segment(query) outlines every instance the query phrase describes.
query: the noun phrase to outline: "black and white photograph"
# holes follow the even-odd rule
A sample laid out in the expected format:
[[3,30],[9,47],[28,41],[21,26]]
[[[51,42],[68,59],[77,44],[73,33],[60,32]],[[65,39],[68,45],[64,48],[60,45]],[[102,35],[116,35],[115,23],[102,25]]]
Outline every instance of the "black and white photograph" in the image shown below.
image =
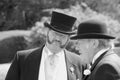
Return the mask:
[[0,80],[120,80],[120,0],[0,0]]

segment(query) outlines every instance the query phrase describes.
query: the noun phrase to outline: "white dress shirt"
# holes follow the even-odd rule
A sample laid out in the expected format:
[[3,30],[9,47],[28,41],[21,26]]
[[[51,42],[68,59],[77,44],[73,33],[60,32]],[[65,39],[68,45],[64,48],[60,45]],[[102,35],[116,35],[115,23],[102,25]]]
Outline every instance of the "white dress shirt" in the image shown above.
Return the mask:
[[[53,72],[51,72],[52,80],[67,80],[67,73],[66,66],[65,57],[64,50],[63,50],[58,53],[55,54],[58,56],[58,57],[56,66]],[[39,73],[38,80],[45,80],[45,64],[44,63],[45,61],[48,56],[54,54],[51,52],[50,51],[46,46],[43,48],[42,55],[42,56],[40,64]]]

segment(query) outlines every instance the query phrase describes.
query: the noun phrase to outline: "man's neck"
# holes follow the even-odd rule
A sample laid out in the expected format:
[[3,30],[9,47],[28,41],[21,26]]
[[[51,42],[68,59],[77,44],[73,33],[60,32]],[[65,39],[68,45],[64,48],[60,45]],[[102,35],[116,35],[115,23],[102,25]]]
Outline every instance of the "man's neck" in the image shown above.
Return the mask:
[[88,63],[91,63],[95,55],[101,50],[103,49],[93,49],[95,50],[91,51],[92,52],[88,54],[91,54],[89,56],[89,60],[90,62]]
[[54,54],[58,53],[64,49],[56,49],[56,48],[49,45],[46,45],[46,46],[49,50],[50,51],[53,53],[56,53]]

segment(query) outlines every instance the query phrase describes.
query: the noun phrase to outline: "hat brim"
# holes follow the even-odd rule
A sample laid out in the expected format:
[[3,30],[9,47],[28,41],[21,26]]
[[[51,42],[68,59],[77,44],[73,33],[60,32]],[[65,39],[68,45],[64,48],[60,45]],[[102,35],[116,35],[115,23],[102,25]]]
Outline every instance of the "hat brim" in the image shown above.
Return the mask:
[[89,34],[84,34],[72,36],[71,39],[75,40],[76,39],[115,39],[115,37],[103,34],[91,33]]
[[55,28],[47,22],[44,22],[45,27],[47,27],[57,32],[59,32],[63,34],[71,35],[76,34],[76,31],[72,31],[68,32],[59,30]]

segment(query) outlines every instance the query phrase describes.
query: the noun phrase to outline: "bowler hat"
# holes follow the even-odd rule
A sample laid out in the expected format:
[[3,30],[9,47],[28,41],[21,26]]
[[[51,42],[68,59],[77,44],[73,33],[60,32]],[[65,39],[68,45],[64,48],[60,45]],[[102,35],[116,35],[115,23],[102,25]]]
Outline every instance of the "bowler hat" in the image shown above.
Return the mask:
[[43,24],[47,27],[48,27],[53,30],[64,34],[70,34],[70,35],[75,33],[75,31],[73,31],[73,26],[76,20],[76,18],[71,16],[69,16],[65,14],[53,11],[52,14],[50,25],[48,22],[46,22]]
[[80,23],[78,27],[77,34],[76,35],[71,37],[71,39],[115,39],[115,37],[108,35],[107,27],[106,24],[100,21],[96,20],[90,20],[83,22],[81,24]]

